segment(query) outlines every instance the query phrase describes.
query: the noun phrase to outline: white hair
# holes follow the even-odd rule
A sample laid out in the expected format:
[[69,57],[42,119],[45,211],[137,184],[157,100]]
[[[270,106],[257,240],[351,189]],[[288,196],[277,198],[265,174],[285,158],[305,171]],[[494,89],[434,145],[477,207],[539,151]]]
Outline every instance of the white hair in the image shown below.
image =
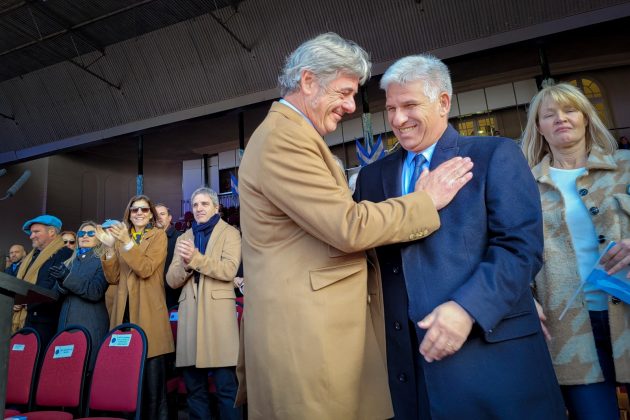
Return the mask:
[[303,43],[287,57],[281,74],[278,79],[282,97],[298,90],[303,70],[311,71],[322,85],[325,86],[340,73],[358,77],[361,86],[370,78],[371,64],[367,52],[354,42],[344,39],[335,33],[329,32],[318,36]]
[[381,89],[386,90],[391,83],[403,85],[410,82],[423,81],[424,94],[433,102],[437,100],[438,96],[441,92],[445,92],[452,98],[452,85],[449,71],[447,66],[440,59],[428,54],[408,56],[398,60],[385,72],[381,79],[380,84]]
[[218,206],[219,204],[218,196],[216,192],[210,188],[206,187],[201,187],[197,189],[191,194],[191,204],[196,196],[201,194],[208,195],[215,206]]

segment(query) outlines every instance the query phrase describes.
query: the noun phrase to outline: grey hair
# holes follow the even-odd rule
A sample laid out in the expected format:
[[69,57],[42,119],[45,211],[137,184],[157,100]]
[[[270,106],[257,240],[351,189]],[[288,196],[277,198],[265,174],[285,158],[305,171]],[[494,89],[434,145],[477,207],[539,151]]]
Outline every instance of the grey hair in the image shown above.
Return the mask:
[[403,85],[410,82],[423,81],[424,93],[432,102],[437,100],[438,96],[441,92],[445,92],[452,98],[452,86],[449,69],[440,59],[428,54],[418,55],[408,56],[398,60],[385,72],[381,79],[380,84],[381,89],[386,90],[391,83]]
[[191,204],[196,196],[201,194],[208,195],[215,206],[218,206],[219,204],[218,196],[216,192],[210,188],[206,187],[201,187],[197,189],[191,194]]
[[353,41],[347,40],[334,33],[330,32],[320,35],[303,43],[287,57],[281,74],[278,78],[279,85],[282,96],[298,91],[302,73],[306,69],[315,75],[322,86],[326,86],[330,81],[340,73],[358,77],[361,86],[370,78],[371,64],[368,53]]

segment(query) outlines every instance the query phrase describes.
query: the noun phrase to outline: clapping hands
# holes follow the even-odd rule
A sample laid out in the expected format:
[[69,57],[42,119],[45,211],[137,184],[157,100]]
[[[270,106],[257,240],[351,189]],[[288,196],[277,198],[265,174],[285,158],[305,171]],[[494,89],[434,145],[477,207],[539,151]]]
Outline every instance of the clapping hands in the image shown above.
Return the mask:
[[105,229],[100,225],[96,227],[96,235],[99,240],[106,246],[110,248],[114,246],[114,245],[117,240],[125,244],[129,243],[131,240],[127,227],[124,223],[119,222],[111,224]]
[[64,283],[63,282],[67,277],[70,272],[69,268],[64,264],[58,264],[60,265],[52,266],[49,270],[49,275],[55,279],[60,283]]

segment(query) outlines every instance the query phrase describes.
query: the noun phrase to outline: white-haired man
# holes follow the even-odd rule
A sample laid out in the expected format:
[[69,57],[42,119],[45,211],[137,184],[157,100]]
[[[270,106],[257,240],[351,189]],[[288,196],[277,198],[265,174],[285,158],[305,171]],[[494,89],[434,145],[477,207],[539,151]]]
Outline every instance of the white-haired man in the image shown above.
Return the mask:
[[393,416],[386,377],[381,297],[378,274],[373,261],[368,262],[364,250],[380,245],[413,240],[428,235],[439,227],[438,209],[443,208],[472,176],[470,159],[457,158],[421,178],[414,193],[378,204],[353,202],[344,174],[323,139],[325,135],[335,130],[343,115],[355,112],[354,95],[369,76],[370,68],[367,53],[357,45],[329,32],[305,42],[288,57],[279,81],[283,99],[273,104],[266,118],[253,134],[246,148],[239,173],[244,268],[248,278],[243,322],[244,334],[243,358],[239,361],[240,397],[247,395],[249,419],[383,419]]
[[435,234],[414,243],[377,248],[383,283],[389,381],[396,419],[451,419],[460,418],[559,419],[565,417],[562,400],[530,290],[530,285],[542,264],[542,220],[538,190],[524,157],[513,140],[494,137],[463,137],[448,122],[452,92],[449,69],[437,58],[426,54],[400,59],[386,71],[381,80],[381,87],[386,90],[386,108],[390,125],[403,148],[360,171],[355,192],[356,200],[381,201],[413,192],[414,176],[426,168],[433,168],[455,156],[470,157],[475,163],[475,176],[440,213],[442,227]]

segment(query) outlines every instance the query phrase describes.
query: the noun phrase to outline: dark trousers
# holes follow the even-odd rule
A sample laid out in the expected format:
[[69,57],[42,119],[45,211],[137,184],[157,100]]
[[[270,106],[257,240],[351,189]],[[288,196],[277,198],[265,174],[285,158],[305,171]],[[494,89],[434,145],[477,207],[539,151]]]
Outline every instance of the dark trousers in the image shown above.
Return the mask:
[[599,361],[605,378],[604,382],[582,385],[573,385],[561,387],[566,406],[569,412],[571,420],[606,420],[619,418],[618,402],[616,396],[616,383],[609,324],[608,311],[590,311],[589,314]]
[[143,389],[144,387],[142,414],[142,418],[149,420],[168,420],[168,412],[166,386],[166,355],[161,355],[146,359],[145,365]]
[[204,420],[211,419],[210,404],[210,398],[208,390],[208,373],[212,372],[216,387],[216,393],[219,405],[219,414],[221,420],[242,420],[242,414],[240,408],[234,408],[235,399],[237,390],[237,381],[234,367],[206,368],[197,368],[192,366],[182,368],[183,377],[187,390],[187,402],[189,410],[189,420]]

